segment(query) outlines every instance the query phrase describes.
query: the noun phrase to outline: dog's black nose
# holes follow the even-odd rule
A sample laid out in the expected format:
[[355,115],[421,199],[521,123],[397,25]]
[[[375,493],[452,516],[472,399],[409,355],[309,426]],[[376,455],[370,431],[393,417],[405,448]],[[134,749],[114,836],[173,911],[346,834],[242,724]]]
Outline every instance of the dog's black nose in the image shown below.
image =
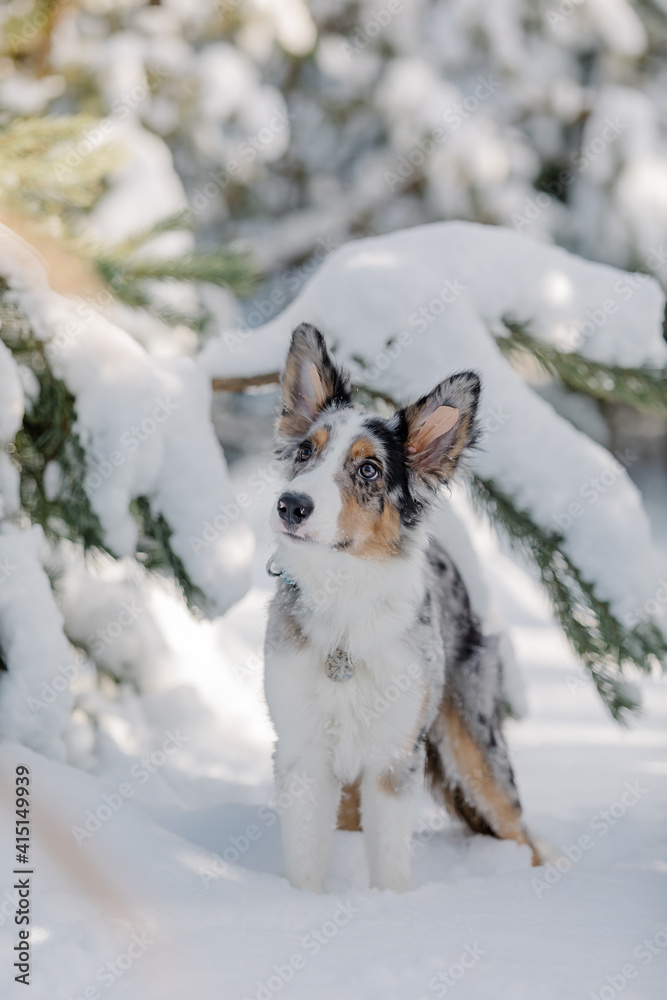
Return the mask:
[[314,504],[311,498],[305,494],[301,493],[285,493],[279,497],[277,504],[277,508],[280,519],[289,526],[298,525],[306,521],[311,514],[314,508]]

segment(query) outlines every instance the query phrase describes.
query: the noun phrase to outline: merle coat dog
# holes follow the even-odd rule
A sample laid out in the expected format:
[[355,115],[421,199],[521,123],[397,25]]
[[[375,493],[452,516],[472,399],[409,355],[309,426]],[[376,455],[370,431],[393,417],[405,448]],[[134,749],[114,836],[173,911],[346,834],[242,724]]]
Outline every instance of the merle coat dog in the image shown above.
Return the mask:
[[[462,372],[445,379],[429,394],[384,420],[354,404],[346,375],[332,361],[320,332],[304,323],[294,331],[282,381],[282,406],[275,437],[286,477],[271,518],[278,545],[269,570],[279,578],[267,630],[265,692],[277,736],[275,767],[278,787],[290,797],[282,816],[286,872],[292,885],[322,891],[335,824],[352,829],[363,827],[372,886],[404,892],[409,886],[414,801],[424,773],[435,796],[474,831],[529,844],[538,859],[526,833],[503,732],[502,666],[494,640],[483,637],[458,570],[441,546],[429,537],[429,513],[441,485],[450,481],[463,451],[475,441],[480,379],[474,372]],[[309,794],[290,794],[297,779],[309,788]]]

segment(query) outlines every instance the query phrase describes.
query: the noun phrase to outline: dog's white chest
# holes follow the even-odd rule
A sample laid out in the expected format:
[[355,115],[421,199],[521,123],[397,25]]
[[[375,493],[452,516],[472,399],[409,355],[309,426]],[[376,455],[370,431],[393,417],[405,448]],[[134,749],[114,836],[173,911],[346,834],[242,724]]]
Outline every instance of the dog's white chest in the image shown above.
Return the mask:
[[350,675],[345,681],[332,680],[327,674],[327,660],[313,656],[307,665],[308,677],[304,684],[302,707],[309,720],[306,730],[314,743],[324,745],[330,754],[334,773],[343,782],[351,782],[368,766],[384,767],[411,751],[420,731],[427,695],[422,669],[407,648],[394,651],[396,655],[375,661],[354,660]]

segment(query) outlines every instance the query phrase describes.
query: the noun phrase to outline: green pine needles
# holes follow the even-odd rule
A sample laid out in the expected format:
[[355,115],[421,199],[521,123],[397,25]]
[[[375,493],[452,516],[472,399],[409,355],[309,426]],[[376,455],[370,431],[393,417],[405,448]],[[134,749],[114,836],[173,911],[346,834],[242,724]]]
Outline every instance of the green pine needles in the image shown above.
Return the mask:
[[139,535],[136,556],[147,570],[166,572],[177,580],[185,597],[189,607],[202,609],[208,606],[207,598],[203,593],[191,580],[180,557],[174,551],[170,542],[172,531],[163,515],[154,513],[148,496],[140,496],[133,501],[130,508],[139,526]]
[[[35,337],[25,316],[0,280],[0,335],[17,363],[26,367],[34,377],[35,393],[27,401],[23,423],[10,448],[11,457],[19,469],[21,507],[32,523],[41,524],[47,538],[55,543],[65,539],[82,544],[85,550],[98,549],[114,555],[105,542],[103,529],[85,490],[86,456],[77,433],[75,399],[62,381],[53,374],[44,342]],[[183,564],[170,545],[171,530],[163,517],[152,512],[149,497],[138,497],[130,507],[138,523],[139,535],[136,558],[149,570],[175,576],[189,604],[205,607],[205,597],[191,581]]]
[[62,381],[54,376],[46,355],[44,342],[35,337],[26,318],[8,294],[4,283],[0,282],[0,335],[17,363],[25,366],[33,375],[36,388],[35,396],[26,402],[26,410],[22,426],[17,434],[10,453],[20,472],[20,505],[32,522],[41,525],[47,537],[54,541],[65,538],[82,543],[86,548],[95,547],[106,549],[99,520],[91,507],[83,485],[85,474],[85,455],[75,429],[76,418],[74,398]]
[[607,402],[622,403],[663,416],[667,416],[667,369],[646,367],[628,368],[593,361],[574,351],[565,352],[530,335],[529,325],[506,317],[503,322],[508,332],[508,336],[498,335],[495,340],[503,354],[510,359],[528,353],[550,374],[559,378],[570,388]]
[[542,583],[550,598],[555,614],[571,644],[589,671],[601,698],[616,720],[624,723],[639,706],[629,686],[620,675],[624,668],[632,664],[647,673],[655,663],[667,659],[667,642],[654,624],[647,621],[627,630],[612,613],[607,602],[600,601],[571,558],[562,551],[563,538],[560,534],[542,530],[526,512],[517,508],[512,499],[490,481],[475,477],[471,483],[470,492],[477,508],[488,516],[494,525],[508,540],[515,550],[535,563]]
[[168,258],[158,257],[148,252],[149,242],[167,231],[186,231],[189,227],[187,213],[181,213],[163,220],[150,229],[137,233],[130,239],[114,247],[90,252],[91,259],[98,273],[116,297],[133,307],[151,309],[168,322],[198,321],[198,317],[185,317],[156,306],[151,291],[156,282],[168,281],[181,283],[202,282],[225,287],[241,298],[250,295],[256,286],[258,273],[249,252],[225,247],[216,250],[198,251]]
[[[19,208],[41,217],[59,215],[64,244],[89,260],[112,294],[135,308],[149,309],[169,321],[197,324],[201,318],[177,316],[159,305],[155,292],[161,282],[209,282],[227,287],[241,297],[253,290],[257,274],[248,255],[225,248],[166,258],[151,253],[150,241],[167,231],[188,229],[188,218],[182,215],[167,219],[115,247],[89,248],[68,234],[70,211],[88,209],[104,189],[108,172],[117,161],[118,149],[101,147],[75,164],[72,151],[91,122],[80,116],[22,120],[0,131],[0,196],[11,208],[21,179]],[[84,548],[108,550],[101,525],[85,490],[86,456],[76,430],[76,400],[50,368],[47,347],[36,336],[4,284],[0,280],[0,335],[17,362],[29,370],[32,383],[23,426],[9,450],[20,471],[20,497],[23,516],[41,525],[49,539],[78,541]],[[588,670],[605,705],[620,722],[639,706],[622,674],[630,664],[646,672],[658,661],[667,661],[667,641],[648,618],[626,629],[583,577],[572,556],[563,551],[564,538],[538,524],[493,482],[474,478],[470,487],[474,501],[517,551],[533,561],[566,636]],[[500,349],[511,360],[528,355],[570,388],[595,398],[667,416],[667,370],[654,368],[627,368],[595,362],[574,351],[563,351],[532,336],[527,323],[505,318],[506,334],[495,337]],[[152,506],[150,496],[135,497],[131,505],[140,533],[135,557],[149,570],[167,573],[177,580],[191,606],[206,606],[205,595],[192,583],[179,556],[172,550],[170,525]],[[393,406],[393,400],[386,394],[362,385],[359,390],[375,405]]]

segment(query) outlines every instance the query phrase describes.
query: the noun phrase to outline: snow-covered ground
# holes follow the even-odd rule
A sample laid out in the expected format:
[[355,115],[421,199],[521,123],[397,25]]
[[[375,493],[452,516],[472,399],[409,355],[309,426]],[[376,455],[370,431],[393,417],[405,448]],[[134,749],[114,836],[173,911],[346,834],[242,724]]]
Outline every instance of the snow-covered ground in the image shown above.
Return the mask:
[[[542,596],[528,574],[508,559],[480,526],[475,536],[500,612],[510,627],[527,687],[528,715],[508,728],[528,825],[549,845],[553,861],[543,869],[530,868],[528,849],[482,837],[468,838],[425,799],[415,825],[413,885],[404,897],[368,889],[361,834],[338,832],[328,891],[320,896],[292,889],[283,877],[278,812],[290,804],[272,799],[271,734],[261,696],[262,613],[272,585],[263,570],[270,548],[263,524],[265,503],[258,501],[249,513],[258,537],[253,590],[221,620],[197,623],[164,589],[154,589],[148,598],[170,648],[170,684],[140,697],[129,690],[100,710],[99,759],[87,774],[6,742],[1,749],[3,802],[18,762],[31,766],[33,802],[32,997],[47,1000],[186,1000],[266,1000],[274,996],[320,1000],[420,1000],[452,995],[473,1000],[599,1000],[665,998],[667,975],[667,689],[663,680],[644,680],[645,715],[625,732],[610,720],[551,619]],[[18,939],[10,874],[3,871],[1,949],[6,957]],[[4,961],[0,995],[9,999],[26,993]],[[12,819],[4,805],[0,838],[3,858],[12,858]]]

